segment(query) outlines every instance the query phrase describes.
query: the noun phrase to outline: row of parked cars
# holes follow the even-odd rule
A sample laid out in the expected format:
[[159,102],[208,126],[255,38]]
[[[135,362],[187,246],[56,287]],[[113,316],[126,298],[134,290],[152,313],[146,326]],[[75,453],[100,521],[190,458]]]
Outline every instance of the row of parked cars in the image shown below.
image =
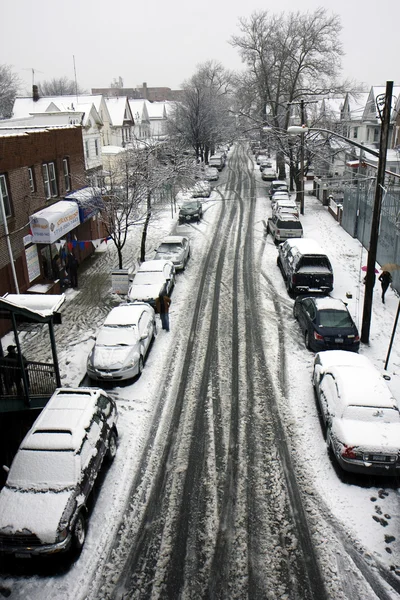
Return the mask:
[[[91,388],[59,388],[53,395],[23,440],[12,463],[5,485],[0,493],[0,553],[18,558],[53,555],[69,551],[75,555],[81,551],[85,541],[91,494],[104,464],[109,465],[116,455],[118,434],[117,425],[117,407],[111,396],[101,389]],[[183,270],[190,255],[190,242],[186,236],[166,236],[155,251],[154,259],[142,264],[133,278],[128,294],[129,301],[112,309],[97,333],[94,345],[87,359],[87,373],[90,379],[99,382],[116,382],[130,379],[140,375],[157,330],[154,306],[155,300],[163,291],[170,295],[175,284],[176,271]]]
[[[400,471],[400,407],[381,374],[366,357],[358,354],[360,343],[359,333],[344,301],[330,297],[334,284],[334,275],[330,259],[315,240],[303,237],[303,229],[288,231],[283,224],[292,220],[294,225],[299,220],[294,209],[290,217],[278,207],[280,200],[273,203],[273,216],[268,221],[268,229],[278,242],[281,235],[287,238],[278,245],[277,264],[282,274],[288,293],[295,298],[293,314],[300,327],[306,347],[315,353],[312,380],[326,437],[328,450],[345,471],[375,475],[398,475]],[[269,192],[271,198],[276,198],[274,190],[280,186],[281,192],[288,193],[286,183],[277,181],[272,184]]]

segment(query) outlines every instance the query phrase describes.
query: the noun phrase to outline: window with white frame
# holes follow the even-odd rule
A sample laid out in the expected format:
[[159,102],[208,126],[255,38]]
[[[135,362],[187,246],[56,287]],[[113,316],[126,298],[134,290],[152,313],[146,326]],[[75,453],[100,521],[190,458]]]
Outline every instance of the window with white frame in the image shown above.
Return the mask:
[[99,149],[98,140],[96,139],[94,140],[95,148],[95,153],[97,157],[99,154]]
[[44,190],[46,199],[50,199],[51,197],[51,192],[49,176],[49,172],[48,165],[43,163],[42,168]]
[[36,185],[34,171],[33,167],[28,167],[28,174],[29,180],[30,190],[32,193],[36,192]]
[[[2,197],[3,202],[4,210],[6,217],[10,217],[12,213],[11,210],[11,203],[7,184],[6,177],[3,173],[3,175],[0,175],[0,190]],[[3,218],[2,213],[2,211],[0,211],[0,221],[2,222]]]
[[358,138],[358,127],[354,127],[353,132],[353,138],[356,139]]
[[85,145],[86,157],[89,158],[89,142],[87,141],[85,141]]
[[51,163],[48,163],[51,192],[53,197],[57,197],[58,195],[58,190],[56,172],[55,165],[52,161]]
[[69,163],[68,158],[64,158],[63,161],[63,173],[64,181],[65,191],[70,191],[71,189],[71,177],[69,167]]

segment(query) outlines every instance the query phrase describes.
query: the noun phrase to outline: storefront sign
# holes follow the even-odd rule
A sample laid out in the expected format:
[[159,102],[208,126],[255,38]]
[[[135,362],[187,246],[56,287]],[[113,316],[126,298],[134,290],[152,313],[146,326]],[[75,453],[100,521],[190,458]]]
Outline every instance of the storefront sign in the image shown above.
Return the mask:
[[127,269],[117,270],[112,272],[112,289],[114,293],[126,295],[128,293],[129,285],[129,273]]
[[30,226],[32,233],[32,242],[37,243],[46,244],[53,243],[80,224],[78,205],[74,202],[61,201],[30,216]]
[[31,282],[41,275],[40,268],[38,254],[36,245],[32,245],[24,249],[25,251],[26,261],[29,279],[29,282]]

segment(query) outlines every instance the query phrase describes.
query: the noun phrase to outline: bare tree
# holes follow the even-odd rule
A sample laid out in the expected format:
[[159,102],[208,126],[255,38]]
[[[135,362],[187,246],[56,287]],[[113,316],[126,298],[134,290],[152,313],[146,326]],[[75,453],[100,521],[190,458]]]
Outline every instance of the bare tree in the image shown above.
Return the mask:
[[173,113],[168,120],[168,130],[172,138],[179,140],[187,146],[193,148],[197,158],[207,162],[209,154],[213,152],[216,144],[232,138],[233,134],[233,122],[230,110],[230,106],[232,102],[231,83],[232,75],[218,63],[211,60],[200,66],[191,79],[183,84],[183,97],[180,102],[176,103]]
[[0,118],[7,118],[11,117],[13,104],[21,84],[19,77],[14,73],[10,65],[2,64],[4,65],[0,65]]
[[340,40],[341,24],[338,15],[329,15],[325,9],[319,8],[310,13],[293,12],[286,14],[270,14],[266,11],[255,12],[249,19],[240,19],[239,26],[241,34],[233,37],[230,43],[238,49],[243,61],[247,66],[242,81],[238,81],[239,97],[242,101],[243,113],[247,111],[252,118],[259,121],[259,130],[263,125],[271,127],[267,134],[276,144],[278,166],[282,175],[285,169],[285,153],[288,157],[298,187],[300,170],[294,167],[297,162],[283,132],[287,130],[294,107],[302,99],[314,98],[344,90],[345,84],[338,84],[337,80],[341,67],[342,45]]
[[76,82],[65,77],[54,78],[50,80],[46,80],[38,84],[39,94],[42,96],[55,96],[72,95],[77,93],[82,95],[86,91],[80,87]]

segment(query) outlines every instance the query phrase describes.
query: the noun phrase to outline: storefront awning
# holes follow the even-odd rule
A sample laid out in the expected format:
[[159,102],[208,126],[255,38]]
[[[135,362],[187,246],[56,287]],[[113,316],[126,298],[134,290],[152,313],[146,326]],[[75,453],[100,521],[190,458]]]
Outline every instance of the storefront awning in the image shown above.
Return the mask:
[[60,201],[30,216],[30,226],[32,233],[32,242],[37,243],[46,244],[55,242],[80,224],[80,219],[78,206],[76,202]]
[[0,298],[0,318],[4,318],[13,313],[19,321],[32,322],[48,322],[51,320],[60,322],[60,318],[57,318],[57,314],[62,305],[65,301],[65,294],[57,295],[33,294],[7,294]]
[[65,196],[65,201],[73,201],[78,204],[81,223],[86,221],[104,208],[104,203],[102,197],[101,189],[96,187],[86,187],[72,192]]

